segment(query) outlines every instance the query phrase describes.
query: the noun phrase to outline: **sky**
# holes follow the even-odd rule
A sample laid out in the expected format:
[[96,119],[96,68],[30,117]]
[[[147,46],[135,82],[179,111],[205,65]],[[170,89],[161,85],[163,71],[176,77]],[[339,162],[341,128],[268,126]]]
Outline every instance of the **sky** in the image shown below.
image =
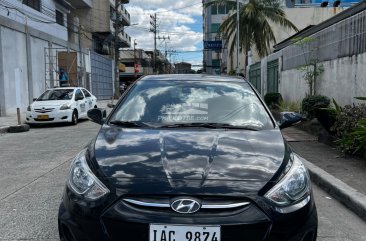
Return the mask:
[[[173,63],[182,62],[182,61],[190,63],[193,65],[202,65],[203,34],[202,33],[202,0],[130,0],[129,4],[124,5],[131,16],[131,26],[126,27],[125,30],[131,37],[131,46],[133,49],[133,43],[136,38],[137,48],[147,50],[154,50],[154,36],[152,32],[149,32],[150,26],[150,14],[156,13],[157,17],[158,32],[157,36],[161,38],[157,40],[157,49],[164,53],[168,50],[168,59]],[[193,69],[198,69],[201,67],[196,66],[192,66]]]

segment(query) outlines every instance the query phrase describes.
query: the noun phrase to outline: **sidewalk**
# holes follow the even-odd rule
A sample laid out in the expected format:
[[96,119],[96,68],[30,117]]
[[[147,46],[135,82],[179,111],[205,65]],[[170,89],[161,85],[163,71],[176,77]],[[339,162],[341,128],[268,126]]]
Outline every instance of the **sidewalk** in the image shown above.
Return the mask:
[[283,136],[297,153],[307,160],[306,164],[309,170],[313,182],[315,183],[326,191],[333,197],[339,201],[366,221],[366,161],[361,159],[347,156],[346,157],[338,150],[322,143],[318,142],[316,137],[294,127],[290,127],[282,130]]
[[[14,115],[2,116],[0,118],[0,133],[6,133],[9,126],[13,126],[18,124],[18,122],[16,114],[12,114]],[[99,108],[108,109],[107,104],[111,102],[111,100],[100,100],[102,101],[97,101],[97,104]],[[24,111],[21,115],[22,123],[25,123],[25,113]],[[115,103],[118,101],[116,100],[113,102]]]

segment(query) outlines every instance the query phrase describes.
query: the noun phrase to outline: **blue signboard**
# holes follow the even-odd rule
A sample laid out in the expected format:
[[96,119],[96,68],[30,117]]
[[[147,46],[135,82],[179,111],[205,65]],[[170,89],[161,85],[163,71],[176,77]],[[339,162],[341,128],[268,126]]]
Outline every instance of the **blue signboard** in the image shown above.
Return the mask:
[[204,49],[218,50],[222,49],[222,41],[220,40],[218,41],[204,41]]

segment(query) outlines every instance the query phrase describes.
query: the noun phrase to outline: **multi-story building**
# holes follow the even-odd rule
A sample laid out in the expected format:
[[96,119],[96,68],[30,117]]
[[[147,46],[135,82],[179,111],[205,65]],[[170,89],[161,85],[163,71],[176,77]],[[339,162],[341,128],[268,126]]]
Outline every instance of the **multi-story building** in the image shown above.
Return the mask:
[[152,60],[151,56],[141,49],[128,49],[126,50],[122,50],[120,53],[120,61],[124,66],[124,70],[120,72],[121,83],[122,82],[128,85],[143,75],[153,74]]
[[[69,33],[71,41],[78,42],[76,38],[80,32],[81,44],[83,47],[88,48],[100,54],[109,55],[113,53],[112,49],[115,43],[121,48],[131,47],[131,37],[124,31],[124,27],[130,25],[130,15],[124,6],[130,0],[123,0],[119,2],[117,10],[115,4],[115,0],[97,0],[92,1],[88,0],[86,1],[72,0],[78,2],[84,2],[84,4],[79,4],[77,8],[72,9],[69,17],[70,27],[75,29]],[[115,42],[115,34],[116,24],[118,24],[119,33],[118,34],[117,42]],[[78,25],[80,26],[80,30],[78,29]]]
[[[247,56],[243,53],[239,52],[239,59],[237,62],[236,53],[236,48],[234,48],[233,54],[229,54],[227,49],[233,41],[232,36],[217,36],[217,30],[223,21],[225,21],[230,14],[236,14],[236,4],[234,0],[230,5],[214,5],[203,8],[203,22],[204,42],[219,40],[222,42],[222,49],[205,48],[203,55],[203,71],[210,74],[231,73],[235,73],[236,68],[239,67],[240,72],[246,75],[246,68],[245,64],[249,65],[261,60],[255,51],[249,51]],[[287,17],[301,30],[311,25],[315,25],[327,19],[344,10],[344,8],[349,6],[361,0],[330,1],[324,0],[283,0],[282,5]],[[272,24],[273,31],[278,42],[282,41],[295,33],[295,31],[291,30]],[[202,0],[204,5],[212,0]],[[243,0],[239,0],[239,3],[242,4]]]
[[[209,41],[222,40],[217,34],[218,29],[222,22],[226,19],[227,15],[230,10],[226,5],[215,5],[203,8],[203,42]],[[208,49],[204,49],[203,56],[203,71],[209,74],[221,74],[222,70],[226,67],[226,58],[227,52],[225,49],[221,49],[215,50],[206,48]],[[212,0],[203,0],[202,3],[205,4]]]
[[44,33],[46,33],[66,41],[68,40],[67,21],[67,15],[70,11],[71,6],[68,1],[62,0],[0,0],[0,16],[4,17],[3,21],[11,21],[19,24],[26,25],[27,27],[36,29]]
[[118,61],[118,54],[116,54],[116,49],[131,47],[131,38],[124,30],[125,26],[130,26],[130,15],[123,4],[129,3],[129,0],[86,0],[82,1],[76,0],[69,2],[79,2],[78,6],[71,10],[69,17],[69,30],[69,37],[70,41],[77,43],[82,47],[92,50],[90,55],[91,71],[90,76],[87,76],[87,81],[91,84],[93,93],[100,99],[109,99],[116,93],[116,89],[119,85],[120,77],[118,76],[120,72],[116,73],[116,66],[112,60]]
[[181,63],[176,63],[174,64],[175,68],[175,73],[178,74],[185,74],[192,73],[192,69],[191,67],[193,66],[189,63],[185,62],[179,62]]
[[[59,0],[1,0],[0,4],[0,116],[16,113],[16,107],[23,111],[25,110],[34,97],[37,97],[48,88],[58,85],[58,80],[59,66],[57,52],[68,52],[73,54],[76,59],[80,52],[78,45],[68,42],[68,21],[67,16],[72,6],[69,1]],[[69,76],[74,78],[72,84],[78,84],[78,79],[74,76]],[[83,67],[78,60],[75,69]]]

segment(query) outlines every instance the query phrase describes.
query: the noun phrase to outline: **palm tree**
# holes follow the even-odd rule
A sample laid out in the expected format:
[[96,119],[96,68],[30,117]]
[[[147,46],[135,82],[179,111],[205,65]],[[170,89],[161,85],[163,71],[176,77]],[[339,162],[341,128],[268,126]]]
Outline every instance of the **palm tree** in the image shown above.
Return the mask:
[[[286,14],[281,7],[278,0],[248,0],[240,6],[239,13],[239,22],[240,26],[239,41],[239,48],[246,53],[250,50],[251,46],[255,48],[261,58],[268,55],[270,50],[271,45],[276,43],[276,39],[270,24],[270,22],[288,29],[292,29],[298,31],[297,27],[292,22],[286,18]],[[236,45],[236,36],[237,32],[236,23],[236,11],[231,15],[219,26],[218,34],[227,36],[232,40],[229,49],[230,55],[232,55]],[[234,8],[236,0],[212,0],[203,6],[208,7],[212,5],[225,4]]]

